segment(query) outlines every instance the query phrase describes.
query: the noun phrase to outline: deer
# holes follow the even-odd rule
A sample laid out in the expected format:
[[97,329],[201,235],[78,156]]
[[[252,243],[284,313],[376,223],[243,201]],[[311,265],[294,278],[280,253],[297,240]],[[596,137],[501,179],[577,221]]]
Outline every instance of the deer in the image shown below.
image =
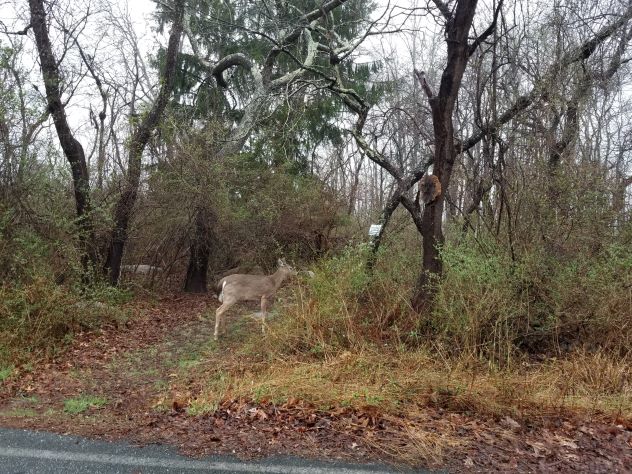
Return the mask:
[[121,272],[136,274],[141,274],[148,275],[156,273],[159,273],[163,271],[162,267],[143,264],[136,264],[134,265],[121,265]]
[[218,298],[222,304],[216,311],[215,319],[214,338],[217,341],[219,337],[219,330],[222,315],[232,306],[236,303],[242,301],[260,301],[261,309],[262,332],[265,333],[265,319],[268,308],[274,300],[276,293],[283,283],[288,277],[297,275],[297,271],[291,266],[279,258],[277,271],[270,275],[234,274],[225,277],[220,280],[215,287]]

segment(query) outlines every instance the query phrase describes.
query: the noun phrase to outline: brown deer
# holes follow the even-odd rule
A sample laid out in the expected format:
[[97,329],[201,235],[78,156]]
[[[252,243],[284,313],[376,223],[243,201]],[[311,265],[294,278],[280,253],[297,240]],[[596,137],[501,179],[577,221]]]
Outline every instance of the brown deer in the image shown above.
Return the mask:
[[218,299],[222,304],[216,311],[214,339],[218,340],[221,317],[233,304],[242,301],[260,301],[261,309],[262,331],[265,332],[265,317],[269,306],[273,301],[277,291],[287,277],[297,275],[297,271],[282,260],[278,260],[278,270],[274,274],[270,275],[232,274],[221,279],[217,284],[215,289],[218,294]]

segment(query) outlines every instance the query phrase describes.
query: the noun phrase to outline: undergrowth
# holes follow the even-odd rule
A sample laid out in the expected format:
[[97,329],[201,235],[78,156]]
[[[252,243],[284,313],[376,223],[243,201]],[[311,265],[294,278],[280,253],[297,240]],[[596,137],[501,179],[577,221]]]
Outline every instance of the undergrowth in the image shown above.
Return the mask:
[[119,305],[129,297],[120,291],[105,287],[94,286],[89,290],[79,291],[73,288],[56,284],[52,279],[45,276],[37,276],[27,282],[6,283],[0,286],[0,365],[19,364],[55,355],[69,343],[76,332],[94,329],[105,323],[119,323],[127,319],[127,314]]
[[22,215],[19,209],[0,201],[0,368],[15,367],[57,354],[67,346],[77,331],[94,329],[102,324],[124,320],[127,316],[120,304],[132,297],[128,293],[96,281],[88,285],[84,284],[77,250],[72,236],[74,227],[73,219],[56,209],[64,204],[51,198],[51,209],[47,208],[34,225]]
[[387,266],[378,266],[371,275],[365,268],[366,248],[349,248],[344,254],[320,261],[313,269],[315,276],[292,286],[279,304],[280,317],[272,319],[266,338],[254,333],[222,360],[210,357],[208,363],[196,367],[206,384],[194,405],[199,412],[218,406],[222,400],[241,397],[281,403],[293,399],[304,399],[326,409],[339,405],[361,408],[372,405],[392,414],[426,405],[489,416],[543,416],[561,409],[603,413],[613,417],[632,418],[632,371],[630,361],[632,298],[630,291],[632,259],[622,248],[611,247],[592,260],[545,261],[543,255],[528,255],[518,263],[500,254],[491,257],[479,247],[466,242],[443,249],[446,275],[439,285],[433,312],[419,316],[410,309],[408,292],[416,269],[386,250]]

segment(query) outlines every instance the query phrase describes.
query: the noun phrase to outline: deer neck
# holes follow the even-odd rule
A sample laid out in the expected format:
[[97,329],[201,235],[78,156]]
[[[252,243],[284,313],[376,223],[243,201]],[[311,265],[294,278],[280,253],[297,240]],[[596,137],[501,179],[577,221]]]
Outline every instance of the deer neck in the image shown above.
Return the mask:
[[269,276],[272,280],[275,288],[275,290],[279,289],[283,282],[287,276],[287,273],[280,268],[273,274]]

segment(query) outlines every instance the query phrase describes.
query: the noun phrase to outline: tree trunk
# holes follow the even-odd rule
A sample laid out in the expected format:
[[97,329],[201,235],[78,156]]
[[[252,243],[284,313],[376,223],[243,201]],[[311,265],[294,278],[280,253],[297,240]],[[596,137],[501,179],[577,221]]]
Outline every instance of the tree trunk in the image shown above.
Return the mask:
[[454,12],[442,11],[446,18],[447,63],[442,75],[439,91],[435,96],[422,73],[416,73],[428,98],[432,113],[435,146],[433,172],[440,181],[443,192],[433,201],[425,205],[422,217],[423,256],[422,267],[412,301],[413,308],[419,312],[432,303],[435,286],[432,281],[442,275],[442,264],[440,249],[444,242],[442,227],[442,220],[445,198],[445,190],[449,189],[453,166],[456,158],[456,150],[454,144],[453,111],[469,56],[470,49],[468,37],[476,9],[477,0],[459,0]]
[[97,257],[94,228],[92,220],[92,207],[90,195],[89,176],[83,147],[73,134],[68,123],[64,104],[62,100],[60,86],[60,77],[57,60],[54,56],[49,37],[43,0],[29,0],[31,19],[41,66],[49,112],[51,113],[56,131],[63,151],[71,167],[77,216],[78,218],[79,240],[81,252],[81,262],[84,273],[84,278],[88,279],[97,262]]
[[621,231],[627,221],[625,201],[627,189],[632,183],[632,175],[626,177],[620,176],[617,177],[614,187],[612,199],[612,205],[615,228]]
[[179,45],[183,29],[184,0],[177,0],[175,8],[173,24],[169,39],[164,69],[160,77],[161,87],[156,102],[135,131],[130,140],[129,151],[128,173],[124,189],[117,203],[114,214],[114,226],[105,267],[105,271],[109,274],[109,280],[112,285],[118,284],[124,248],[128,238],[128,230],[134,206],[137,198],[142,166],[142,155],[154,129],[159,124],[171,94],[175,80]]
[[206,209],[201,207],[195,210],[194,215],[195,222],[194,231],[191,240],[189,261],[185,280],[184,291],[194,293],[203,293],[207,292],[207,275],[210,256],[212,246],[215,240],[212,234],[214,226],[214,221],[212,214]]
[[393,213],[399,205],[402,194],[400,188],[396,187],[388,200],[386,205],[383,209],[378,220],[378,224],[381,226],[379,232],[371,238],[370,245],[370,251],[367,258],[366,267],[370,273],[373,269],[377,259],[377,255],[386,227],[388,224]]

